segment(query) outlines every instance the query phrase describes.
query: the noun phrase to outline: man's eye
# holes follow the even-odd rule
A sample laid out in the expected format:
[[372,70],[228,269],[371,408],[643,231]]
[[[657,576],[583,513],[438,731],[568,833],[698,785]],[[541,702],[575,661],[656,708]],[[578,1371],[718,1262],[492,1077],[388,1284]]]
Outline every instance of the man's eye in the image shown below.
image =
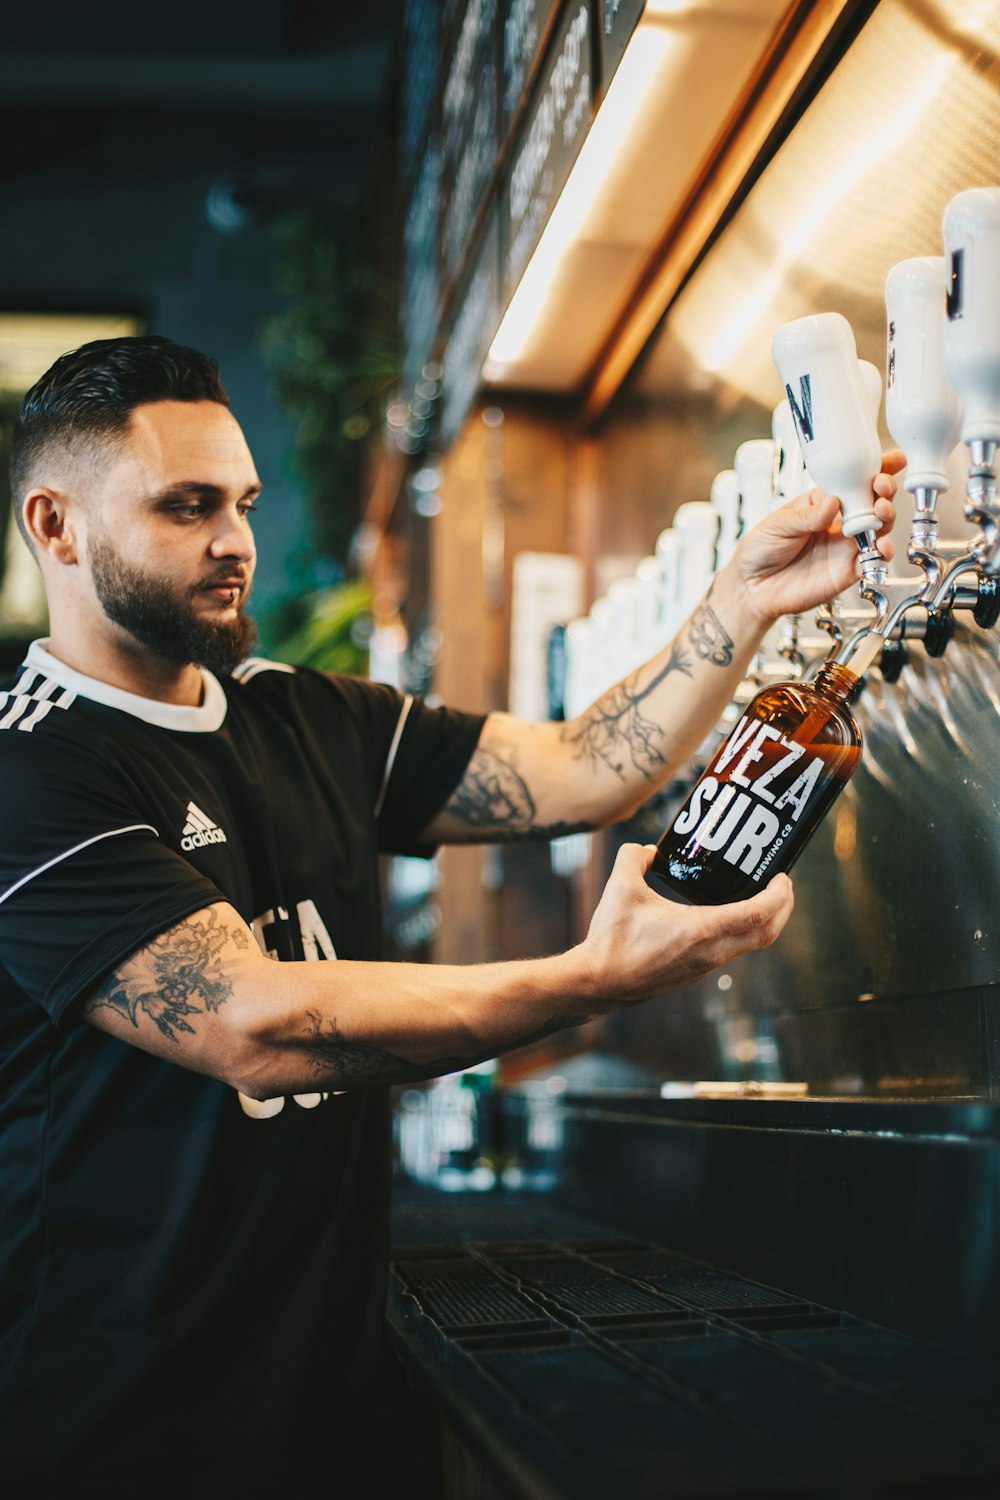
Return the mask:
[[245,517],[251,514],[257,513],[258,507],[252,504],[248,504],[241,507],[240,510],[241,515]]
[[204,514],[204,507],[199,504],[190,504],[186,505],[179,505],[171,507],[171,513],[184,519],[195,519]]

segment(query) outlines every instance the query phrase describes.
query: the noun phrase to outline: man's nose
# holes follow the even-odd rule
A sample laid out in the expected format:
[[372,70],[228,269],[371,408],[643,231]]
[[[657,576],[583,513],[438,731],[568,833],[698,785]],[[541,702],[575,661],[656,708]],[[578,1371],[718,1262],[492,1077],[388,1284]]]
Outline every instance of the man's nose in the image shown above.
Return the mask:
[[219,520],[210,544],[210,553],[214,558],[235,557],[248,562],[255,558],[255,543],[249,523],[239,512],[220,512]]

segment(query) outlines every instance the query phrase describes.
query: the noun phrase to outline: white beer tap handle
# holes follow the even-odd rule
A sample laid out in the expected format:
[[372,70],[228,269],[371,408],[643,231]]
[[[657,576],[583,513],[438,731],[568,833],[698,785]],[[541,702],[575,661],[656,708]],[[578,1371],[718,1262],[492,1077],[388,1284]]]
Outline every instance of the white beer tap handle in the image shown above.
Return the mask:
[[717,572],[729,561],[741,532],[740,496],[739,483],[734,469],[719,471],[713,479],[710,490],[710,501],[718,519],[718,532],[716,542],[715,566]]
[[658,537],[655,546],[655,555],[660,568],[661,620],[666,640],[671,640],[683,621],[681,590],[681,550],[679,538],[673,528],[666,528]]
[[885,287],[887,327],[886,422],[893,440],[908,456],[904,484],[908,492],[931,491],[942,494],[949,488],[947,462],[961,435],[963,406],[945,374],[944,355],[945,322],[942,313],[945,294],[945,261],[943,257],[917,257],[900,262],[890,270]]
[[673,519],[673,529],[679,540],[681,551],[681,619],[686,618],[697,605],[711,582],[715,555],[715,544],[718,525],[716,514],[709,502],[689,502],[679,507]]
[[775,455],[775,445],[772,439],[753,439],[741,444],[736,451],[734,465],[740,489],[744,530],[749,531],[767,516],[773,508],[774,492],[773,487]]
[[813,487],[813,481],[805,466],[798,434],[789,402],[785,397],[775,407],[772,414],[772,436],[775,447],[775,474],[774,483],[776,498],[787,502]]
[[[1000,438],[1000,187],[975,188],[958,194],[946,207],[943,223],[947,284],[944,354],[945,372],[964,405],[963,441],[970,445],[995,445]],[[973,463],[993,463],[993,447],[988,454],[972,452]]]
[[835,312],[808,316],[783,325],[774,335],[771,352],[794,414],[804,459],[816,483],[840,498],[844,533],[851,536],[877,532],[882,526],[874,511],[873,482],[881,467],[881,448],[866,389],[859,371],[854,337],[848,321]]

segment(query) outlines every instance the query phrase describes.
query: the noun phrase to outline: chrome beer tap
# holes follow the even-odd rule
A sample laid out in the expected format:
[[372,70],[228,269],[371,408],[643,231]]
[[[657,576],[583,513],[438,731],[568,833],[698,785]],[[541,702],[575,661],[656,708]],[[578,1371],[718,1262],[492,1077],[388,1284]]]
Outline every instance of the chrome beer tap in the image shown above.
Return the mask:
[[888,580],[895,603],[886,618],[884,634],[889,642],[882,656],[883,676],[893,681],[905,662],[901,640],[920,635],[930,655],[942,654],[954,629],[951,617],[932,604],[947,564],[946,549],[954,558],[956,544],[938,542],[937,506],[938,497],[949,489],[947,464],[961,432],[962,407],[944,373],[942,308],[944,292],[944,259],[924,257],[901,262],[890,271],[885,290],[887,317],[886,422],[893,439],[907,454],[908,462],[903,484],[915,500],[906,557],[921,572],[911,577]]
[[[1000,615],[1000,527],[994,466],[1000,426],[1000,188],[960,193],[946,208],[943,230],[947,258],[920,258],[899,263],[890,273],[885,289],[888,321],[887,422],[894,439],[908,454],[905,488],[915,497],[907,557],[921,572],[920,586],[902,596],[886,620],[886,634],[900,640],[920,636],[929,655],[941,655],[953,635],[955,611],[969,610],[979,625],[989,628]],[[965,517],[981,529],[971,541],[943,540],[938,537],[937,500],[948,488],[947,463],[960,438],[967,443],[970,459]],[[898,675],[903,650],[898,644],[882,665],[886,676]]]
[[965,410],[961,436],[968,449],[970,464],[966,490],[965,517],[981,530],[965,550],[951,561],[938,582],[931,603],[936,608],[952,605],[956,580],[965,573],[974,572],[977,578],[975,616],[979,624],[994,624],[999,610],[998,581],[1000,574],[1000,517],[995,466],[997,442],[1000,438],[1000,187],[969,189],[952,199],[945,210],[943,228],[947,277],[946,316],[944,328],[944,369]]

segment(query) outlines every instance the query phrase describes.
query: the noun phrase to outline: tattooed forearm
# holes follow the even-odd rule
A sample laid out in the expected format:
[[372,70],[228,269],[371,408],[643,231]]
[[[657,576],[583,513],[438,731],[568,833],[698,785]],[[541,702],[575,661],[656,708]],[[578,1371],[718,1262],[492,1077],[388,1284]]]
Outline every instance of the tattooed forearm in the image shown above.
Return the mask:
[[525,829],[531,826],[537,808],[525,782],[508,762],[494,752],[478,748],[473,754],[463,779],[447,804],[447,811],[464,823],[476,827]]
[[214,906],[204,915],[193,916],[146,945],[131,959],[128,972],[117,971],[106,977],[91,992],[84,1005],[84,1015],[105,1007],[128,1019],[137,1030],[142,1014],[149,1018],[165,1038],[178,1043],[181,1032],[194,1034],[193,1017],[218,1010],[232,995],[232,985],[218,957],[229,941],[244,949],[249,943],[246,933],[221,921]]
[[733,661],[734,643],[706,598],[691,619],[688,633],[693,649],[698,657],[720,667],[729,667]]
[[553,1019],[530,1034],[483,1051],[439,1058],[420,1064],[372,1045],[350,1042],[339,1029],[336,1018],[325,1020],[318,1012],[310,1011],[307,1015],[307,1027],[302,1046],[311,1067],[326,1076],[332,1086],[345,1088],[417,1081],[461,1070],[518,1047],[526,1046],[562,1029],[582,1024],[590,1018],[587,1014]]
[[445,812],[471,828],[478,828],[493,841],[524,839],[549,839],[587,830],[591,825],[584,823],[565,823],[541,824],[536,821],[536,804],[524,780],[507,760],[493,751],[478,748],[474,753],[461,783],[448,802]]
[[690,658],[682,646],[675,642],[664,666],[640,687],[641,672],[634,673],[604,695],[582,715],[561,728],[561,738],[571,749],[577,759],[587,759],[595,770],[602,764],[610,768],[623,781],[627,779],[627,762],[646,779],[651,779],[666,762],[658,744],[662,737],[661,727],[643,715],[639,706],[672,672],[691,674]]

